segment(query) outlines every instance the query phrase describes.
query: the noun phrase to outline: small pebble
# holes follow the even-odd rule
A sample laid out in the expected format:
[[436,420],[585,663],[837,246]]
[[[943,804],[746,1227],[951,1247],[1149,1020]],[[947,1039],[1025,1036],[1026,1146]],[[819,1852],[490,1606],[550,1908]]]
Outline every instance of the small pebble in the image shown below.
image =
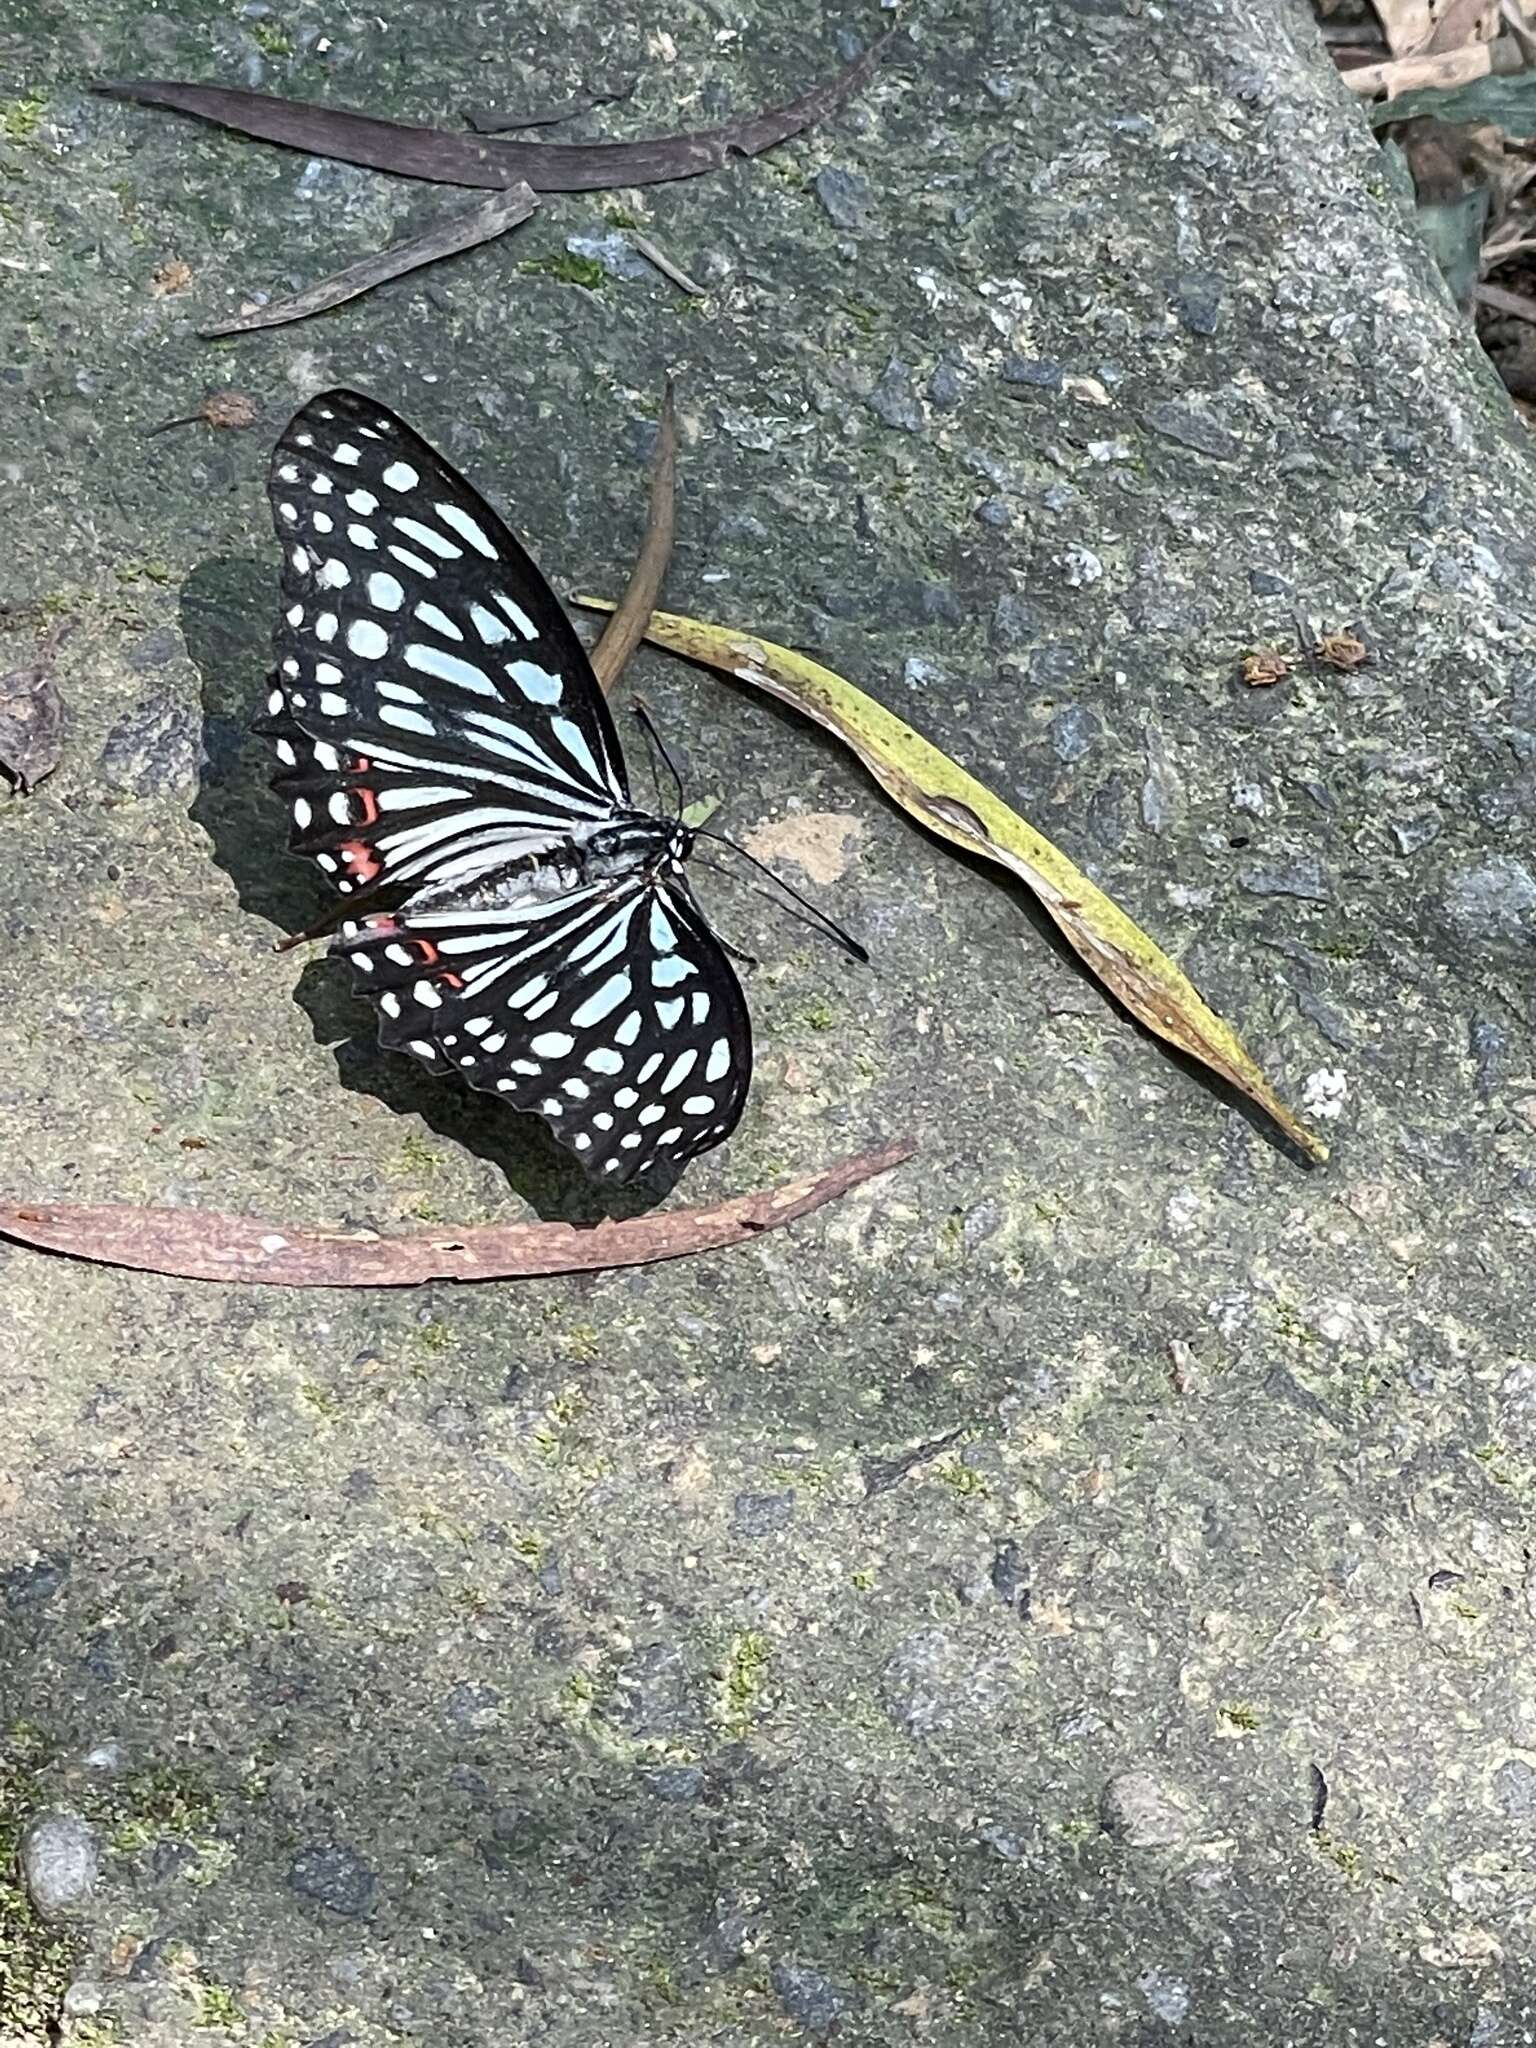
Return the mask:
[[1117,1776],[1106,1784],[1101,1796],[1100,1815],[1104,1832],[1134,1848],[1172,1847],[1189,1839],[1194,1829],[1194,1812],[1182,1792],[1150,1771],[1132,1771]]
[[39,1816],[24,1830],[19,1849],[21,1873],[31,1902],[42,1919],[54,1920],[68,1916],[82,1907],[95,1888],[100,1864],[100,1841],[94,1828],[79,1815],[61,1812]]

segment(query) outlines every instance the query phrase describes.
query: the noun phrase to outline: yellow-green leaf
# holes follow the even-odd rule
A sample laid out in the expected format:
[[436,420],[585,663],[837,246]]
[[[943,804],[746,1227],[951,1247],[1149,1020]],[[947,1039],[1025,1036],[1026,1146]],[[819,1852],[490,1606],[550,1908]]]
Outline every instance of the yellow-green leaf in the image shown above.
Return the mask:
[[[898,717],[834,672],[790,650],[747,633],[655,611],[645,632],[653,643],[730,675],[793,706],[844,741],[899,804],[933,832],[1008,869],[1031,889],[1086,965],[1127,1009],[1153,1032],[1209,1068],[1258,1105],[1296,1146],[1316,1162],[1328,1158],[1328,1146],[1297,1119],[1273,1091],[1233,1030],[1209,1008],[1180,968],[1111,899],[1023,818]],[[577,599],[591,609],[612,610],[604,600]]]

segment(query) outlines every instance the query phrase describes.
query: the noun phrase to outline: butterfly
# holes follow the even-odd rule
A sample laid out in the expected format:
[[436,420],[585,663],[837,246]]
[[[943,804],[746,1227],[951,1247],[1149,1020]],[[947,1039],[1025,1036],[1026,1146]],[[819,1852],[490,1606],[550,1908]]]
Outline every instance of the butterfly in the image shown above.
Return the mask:
[[258,729],[274,741],[279,766],[272,783],[291,811],[290,850],[311,858],[344,895],[398,894],[400,906],[343,922],[333,941],[377,1012],[381,1043],[538,1115],[590,1173],[620,1185],[658,1166],[675,1167],[728,1138],[742,1114],[753,1066],[750,1021],[738,978],[693,897],[684,869],[695,835],[682,821],[636,807],[612,718],[582,645],[545,580],[496,512],[441,455],[377,400],[340,388],[316,396],[293,417],[274,449],[268,488],[284,561],[271,693]]

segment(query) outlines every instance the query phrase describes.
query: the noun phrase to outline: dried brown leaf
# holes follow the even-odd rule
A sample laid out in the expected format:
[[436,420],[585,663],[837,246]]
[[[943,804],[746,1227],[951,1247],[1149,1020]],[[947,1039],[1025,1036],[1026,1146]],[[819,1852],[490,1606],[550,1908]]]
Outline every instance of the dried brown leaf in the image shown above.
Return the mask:
[[664,393],[652,463],[647,526],[631,575],[592,655],[593,670],[604,692],[609,694],[645,633],[663,586],[674,538],[677,440],[673,385],[669,378]]
[[403,1236],[281,1227],[224,1212],[98,1204],[0,1203],[0,1235],[35,1248],[98,1263],[193,1279],[288,1286],[352,1287],[417,1285],[432,1280],[478,1281],[530,1277],[640,1265],[739,1245],[795,1221],[913,1156],[913,1144],[898,1141],[840,1162],[827,1170],[702,1209],[660,1211],[587,1229],[550,1222],[436,1231]]
[[1243,657],[1241,668],[1242,681],[1252,687],[1269,687],[1291,674],[1291,663],[1287,656],[1278,649],[1266,648],[1250,652]]
[[527,219],[538,205],[538,196],[524,183],[497,192],[470,209],[446,217],[421,234],[396,243],[333,274],[284,299],[274,301],[231,320],[199,329],[203,338],[215,338],[286,324],[338,306],[389,280],[493,239]]
[[789,103],[714,129],[621,143],[557,144],[483,139],[456,131],[391,122],[353,112],[236,89],[160,80],[101,81],[92,89],[105,96],[181,111],[250,136],[305,152],[430,181],[493,189],[527,182],[537,192],[588,190],[658,183],[700,175],[722,167],[733,154],[754,156],[825,119],[874,73],[890,40],[889,33],[841,72]]

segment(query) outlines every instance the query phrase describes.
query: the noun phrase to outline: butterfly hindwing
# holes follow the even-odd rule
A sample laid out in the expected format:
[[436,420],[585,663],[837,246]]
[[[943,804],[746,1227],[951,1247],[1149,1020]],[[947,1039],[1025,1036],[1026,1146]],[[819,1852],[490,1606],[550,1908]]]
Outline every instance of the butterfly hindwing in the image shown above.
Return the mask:
[[338,389],[311,400],[290,422],[274,452],[268,488],[285,562],[269,725],[281,762],[275,785],[291,806],[294,850],[313,856],[344,892],[391,880],[468,880],[521,847],[545,846],[628,805],[627,778],[611,716],[572,627],[531,559],[479,493],[403,422],[376,401]]
[[381,1042],[538,1114],[590,1171],[621,1184],[659,1163],[676,1165],[728,1137],[744,1108],[752,1066],[750,1022],[736,975],[683,885],[638,871],[621,884],[595,883],[492,911],[434,909],[375,916],[345,927],[338,943],[379,1012]]

